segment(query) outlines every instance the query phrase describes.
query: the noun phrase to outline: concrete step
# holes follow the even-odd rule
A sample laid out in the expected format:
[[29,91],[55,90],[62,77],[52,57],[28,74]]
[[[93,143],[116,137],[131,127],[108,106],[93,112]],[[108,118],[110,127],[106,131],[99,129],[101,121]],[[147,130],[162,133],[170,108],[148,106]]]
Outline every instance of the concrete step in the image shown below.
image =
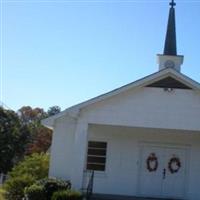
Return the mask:
[[151,198],[147,198],[135,197],[129,196],[113,195],[107,195],[97,194],[93,194],[91,198],[89,199],[92,200],[170,200],[168,199],[163,199]]

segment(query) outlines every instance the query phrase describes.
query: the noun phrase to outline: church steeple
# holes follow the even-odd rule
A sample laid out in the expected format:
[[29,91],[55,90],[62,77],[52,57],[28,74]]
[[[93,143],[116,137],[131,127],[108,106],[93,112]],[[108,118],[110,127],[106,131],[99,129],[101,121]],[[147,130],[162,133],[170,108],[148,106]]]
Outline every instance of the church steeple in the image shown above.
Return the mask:
[[175,0],[171,0],[173,1],[170,3],[171,8],[170,6],[169,15],[167,29],[165,42],[164,51],[164,55],[177,55],[176,40],[176,33],[175,16],[175,10],[174,6],[176,5],[174,1]]
[[170,5],[169,3],[170,7],[168,21],[166,36],[165,41],[164,50],[163,55],[158,54],[158,58],[159,70],[161,70],[165,68],[172,68],[178,71],[180,71],[180,67],[183,62],[183,56],[177,55],[176,37],[176,33],[175,14],[175,8],[174,8],[176,4],[174,1],[175,0],[171,0]]

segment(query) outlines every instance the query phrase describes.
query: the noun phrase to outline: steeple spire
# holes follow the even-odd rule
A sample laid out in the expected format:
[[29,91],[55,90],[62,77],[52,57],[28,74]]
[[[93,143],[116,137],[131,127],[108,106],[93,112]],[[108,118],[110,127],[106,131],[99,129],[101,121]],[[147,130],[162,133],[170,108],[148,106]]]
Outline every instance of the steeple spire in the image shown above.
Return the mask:
[[175,16],[175,10],[174,6],[177,4],[173,1],[175,0],[172,0],[169,5],[171,6],[169,12],[168,24],[167,29],[166,38],[165,40],[164,55],[177,55],[176,40],[176,33]]
[[160,54],[157,55],[158,57],[159,70],[162,70],[166,68],[171,68],[179,72],[180,72],[182,63],[183,63],[183,58],[185,58],[181,55],[177,55],[176,38],[176,33],[175,14],[175,8],[174,8],[176,4],[174,1],[175,0],[171,0],[170,4],[169,2],[170,7],[168,21],[166,36],[165,41],[164,51],[162,55]]

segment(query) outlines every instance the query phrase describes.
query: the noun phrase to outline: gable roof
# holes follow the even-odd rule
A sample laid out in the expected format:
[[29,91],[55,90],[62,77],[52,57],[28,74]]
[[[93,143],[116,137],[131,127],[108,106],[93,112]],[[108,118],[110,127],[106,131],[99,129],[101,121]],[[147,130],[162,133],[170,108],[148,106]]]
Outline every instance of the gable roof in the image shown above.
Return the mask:
[[176,81],[180,84],[183,85],[189,88],[184,88],[187,89],[192,89],[196,90],[200,92],[200,83],[197,82],[193,80],[187,76],[171,68],[166,68],[143,78],[123,86],[104,94],[91,99],[81,103],[68,108],[60,113],[46,119],[42,120],[42,124],[47,127],[52,128],[55,120],[62,117],[67,115],[73,118],[73,117],[76,118],[80,110],[81,109],[90,105],[101,101],[119,94],[126,91],[130,90],[130,89],[148,86],[153,85],[157,82],[158,84],[159,80],[161,82],[167,78],[170,78]]

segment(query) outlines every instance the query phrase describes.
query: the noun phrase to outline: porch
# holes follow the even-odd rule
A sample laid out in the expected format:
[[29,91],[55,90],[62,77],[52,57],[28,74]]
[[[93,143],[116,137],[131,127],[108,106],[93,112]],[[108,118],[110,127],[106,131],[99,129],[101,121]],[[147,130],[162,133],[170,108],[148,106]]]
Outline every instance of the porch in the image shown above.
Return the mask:
[[[188,198],[188,191],[190,192],[192,187],[195,190],[188,182],[191,178],[197,180],[197,175],[193,173],[195,169],[191,171],[188,162],[193,163],[200,148],[200,136],[199,132],[178,130],[141,128],[140,128],[90,124],[88,128],[88,141],[107,143],[106,160],[105,170],[99,171],[95,171],[94,180],[94,185],[93,190],[94,194],[91,200],[158,200],[161,196],[163,200],[167,200],[168,195],[170,198],[177,199]],[[150,173],[146,168],[146,160],[152,151],[158,157],[159,165],[155,173]],[[179,173],[171,174],[167,168],[170,158],[176,155],[180,158],[182,164]],[[83,177],[83,185],[84,189],[88,185],[88,181],[90,177],[90,172],[86,170]],[[140,198],[143,196],[147,196],[158,197],[156,198]],[[163,169],[166,169],[166,174],[163,176]],[[191,177],[188,176],[190,170]],[[156,178],[152,178],[154,174]],[[114,195],[106,195],[108,194],[116,194]]]

